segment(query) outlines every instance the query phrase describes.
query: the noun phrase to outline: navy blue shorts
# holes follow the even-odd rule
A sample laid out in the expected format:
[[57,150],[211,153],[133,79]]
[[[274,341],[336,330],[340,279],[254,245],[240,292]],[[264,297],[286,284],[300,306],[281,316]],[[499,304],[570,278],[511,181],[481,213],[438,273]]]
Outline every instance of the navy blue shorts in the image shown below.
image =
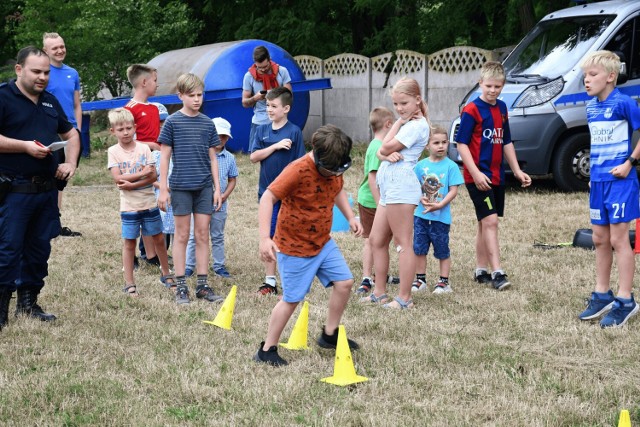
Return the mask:
[[281,205],[281,201],[277,201],[273,206],[273,209],[270,228],[270,237],[273,238],[275,234],[278,216]]
[[431,245],[433,245],[434,257],[440,260],[450,258],[449,237],[450,225],[438,221],[428,220],[414,216],[414,242],[413,246],[415,254],[419,256],[423,256],[427,255]]

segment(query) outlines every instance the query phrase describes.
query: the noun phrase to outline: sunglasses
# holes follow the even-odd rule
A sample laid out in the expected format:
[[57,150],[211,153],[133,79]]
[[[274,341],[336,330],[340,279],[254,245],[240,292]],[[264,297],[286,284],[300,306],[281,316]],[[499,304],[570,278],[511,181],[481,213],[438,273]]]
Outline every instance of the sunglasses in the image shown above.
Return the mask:
[[314,150],[314,160],[316,168],[321,175],[326,177],[333,176],[339,176],[343,174],[347,170],[351,167],[352,160],[349,156],[343,161],[341,165],[332,169],[323,164],[319,159],[316,152]]

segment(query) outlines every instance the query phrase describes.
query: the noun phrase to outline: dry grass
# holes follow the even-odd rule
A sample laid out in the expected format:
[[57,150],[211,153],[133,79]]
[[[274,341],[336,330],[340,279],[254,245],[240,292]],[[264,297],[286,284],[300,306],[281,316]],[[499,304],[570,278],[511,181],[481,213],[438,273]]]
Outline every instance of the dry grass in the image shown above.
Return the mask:
[[[122,284],[117,191],[113,185],[69,188],[65,193],[64,224],[85,233],[83,238],[57,238],[53,243],[50,274],[40,302],[60,319],[52,325],[11,317],[9,326],[0,333],[0,425],[290,425],[577,426],[616,425],[620,409],[630,409],[633,423],[640,423],[638,348],[640,324],[637,319],[621,330],[601,330],[596,324],[580,323],[576,317],[593,286],[594,253],[576,247],[544,251],[531,247],[534,240],[554,242],[571,240],[576,229],[588,227],[587,194],[558,194],[546,183],[535,182],[533,190],[508,190],[506,216],[500,224],[503,263],[515,286],[502,294],[473,284],[475,217],[465,190],[454,200],[452,235],[452,294],[435,296],[427,293],[416,296],[417,310],[395,313],[350,302],[344,317],[347,333],[363,347],[354,356],[357,371],[371,380],[352,388],[339,388],[318,381],[333,372],[333,352],[321,350],[313,343],[326,313],[327,292],[315,285],[310,294],[310,352],[280,351],[292,364],[279,370],[255,364],[251,359],[266,331],[267,319],[276,299],[252,296],[263,276],[257,256],[256,184],[258,167],[239,155],[239,185],[232,196],[227,231],[227,263],[235,279],[214,284],[225,295],[233,283],[239,285],[232,332],[201,323],[214,317],[219,307],[196,301],[187,307],[176,307],[169,292],[158,283],[159,272],[146,268],[136,274],[142,297],[134,301],[121,292]],[[334,235],[358,279],[361,274],[360,256],[362,241],[346,234]],[[104,153],[97,154],[80,170],[85,182],[109,182]],[[347,174],[347,189],[355,195],[362,171],[362,150],[358,150],[354,167]],[[285,331],[285,341],[293,325],[292,320]],[[430,270],[431,284],[436,271]]]

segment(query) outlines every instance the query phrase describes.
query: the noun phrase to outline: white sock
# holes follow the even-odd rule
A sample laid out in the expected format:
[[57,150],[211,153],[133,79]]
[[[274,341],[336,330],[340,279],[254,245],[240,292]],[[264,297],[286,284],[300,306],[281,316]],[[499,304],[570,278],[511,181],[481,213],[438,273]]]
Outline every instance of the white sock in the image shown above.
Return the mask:
[[276,287],[276,276],[266,276],[265,279],[265,283],[269,285],[269,286]]

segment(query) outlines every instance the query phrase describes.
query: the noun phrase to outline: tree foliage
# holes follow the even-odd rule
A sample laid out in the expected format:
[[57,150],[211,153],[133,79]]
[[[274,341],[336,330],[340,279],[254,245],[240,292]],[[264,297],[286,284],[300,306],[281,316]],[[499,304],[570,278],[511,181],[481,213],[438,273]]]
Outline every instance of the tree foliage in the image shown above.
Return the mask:
[[119,0],[115,2],[106,2],[102,0],[91,0],[52,2],[48,0],[25,0],[22,22],[18,26],[16,40],[18,46],[32,45],[42,46],[42,33],[56,31],[65,39],[68,52],[66,61],[80,72],[84,99],[94,99],[100,90],[106,88],[116,97],[129,92],[125,69],[132,63],[146,62],[162,52],[194,45],[202,24],[191,19],[190,11],[186,4],[180,1],[165,2],[162,8],[158,0]]
[[17,49],[28,44],[42,45],[42,32],[54,30],[63,36],[68,47],[67,63],[79,70],[82,79],[84,99],[94,99],[101,88],[107,88],[116,96],[127,91],[125,71],[128,64],[148,61],[158,54],[169,50],[212,43],[248,39],[264,39],[279,45],[293,55],[307,54],[325,58],[344,52],[373,56],[399,49],[407,49],[429,53],[455,45],[469,45],[491,49],[515,44],[543,16],[552,11],[573,5],[569,0],[281,0],[122,0],[106,2],[102,0],[6,0],[0,4],[0,12],[4,18],[0,44],[0,59],[14,58]]

